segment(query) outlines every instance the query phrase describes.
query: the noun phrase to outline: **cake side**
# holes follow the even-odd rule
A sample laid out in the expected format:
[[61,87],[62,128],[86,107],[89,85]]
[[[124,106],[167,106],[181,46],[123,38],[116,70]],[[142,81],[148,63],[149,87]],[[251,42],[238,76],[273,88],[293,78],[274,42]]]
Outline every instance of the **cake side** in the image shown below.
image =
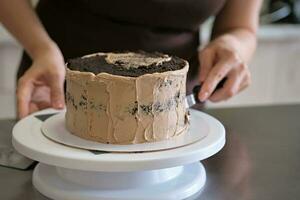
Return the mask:
[[104,72],[96,74],[89,72],[84,72],[67,69],[67,73],[66,77],[67,85],[66,99],[67,101],[66,124],[69,131],[78,136],[86,139],[104,143],[119,144],[130,144],[159,141],[169,139],[185,132],[188,126],[187,115],[187,110],[185,107],[185,90],[186,76],[188,69],[188,63],[184,61],[185,65],[181,69],[177,70],[144,74],[136,77],[123,76],[111,74]]

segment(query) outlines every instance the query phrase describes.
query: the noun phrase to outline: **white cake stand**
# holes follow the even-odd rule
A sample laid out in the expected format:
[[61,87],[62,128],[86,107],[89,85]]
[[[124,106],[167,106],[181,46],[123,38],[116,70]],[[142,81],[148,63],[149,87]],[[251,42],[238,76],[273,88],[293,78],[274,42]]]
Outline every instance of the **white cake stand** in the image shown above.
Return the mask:
[[13,145],[19,152],[28,157],[40,162],[34,170],[33,177],[33,184],[38,191],[50,198],[58,200],[154,200],[176,200],[188,198],[201,190],[205,184],[206,178],[205,170],[203,166],[199,161],[209,157],[218,152],[225,145],[225,130],[221,123],[212,117],[199,111],[191,110],[192,123],[206,123],[209,127],[209,132],[207,136],[201,140],[186,146],[178,148],[160,151],[135,153],[108,153],[96,154],[87,150],[66,146],[55,142],[45,137],[41,132],[41,126],[43,122],[35,117],[34,115],[44,114],[58,112],[54,110],[45,110],[29,116],[17,123],[13,130]]

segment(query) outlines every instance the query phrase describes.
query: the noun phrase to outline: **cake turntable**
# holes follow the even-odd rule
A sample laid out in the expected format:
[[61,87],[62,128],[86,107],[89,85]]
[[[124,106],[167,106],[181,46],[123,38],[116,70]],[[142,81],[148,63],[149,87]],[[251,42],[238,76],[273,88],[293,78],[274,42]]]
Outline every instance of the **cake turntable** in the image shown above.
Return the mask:
[[201,191],[206,181],[206,174],[205,169],[199,161],[208,158],[221,150],[225,143],[225,130],[222,124],[214,118],[202,112],[191,109],[191,126],[190,131],[203,130],[201,126],[205,125],[207,133],[202,138],[176,148],[162,149],[153,151],[115,152],[89,150],[59,143],[53,140],[48,138],[42,133],[41,128],[44,122],[37,117],[43,115],[57,113],[57,110],[48,109],[33,114],[23,119],[17,123],[13,130],[13,144],[17,151],[30,158],[40,162],[33,171],[33,184],[36,189],[44,195],[52,199],[63,200],[91,200],[95,199],[108,200],[172,200],[185,199]]

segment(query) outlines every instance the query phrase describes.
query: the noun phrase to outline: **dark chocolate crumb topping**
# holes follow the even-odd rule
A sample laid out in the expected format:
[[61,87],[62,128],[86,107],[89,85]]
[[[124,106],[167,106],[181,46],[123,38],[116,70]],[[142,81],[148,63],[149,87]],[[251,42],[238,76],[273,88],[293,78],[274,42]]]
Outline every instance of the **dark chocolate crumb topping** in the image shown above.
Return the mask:
[[[91,72],[95,74],[99,74],[99,73],[103,72],[115,75],[134,77],[137,77],[145,74],[149,74],[157,72],[162,73],[162,72],[178,70],[183,68],[186,64],[184,60],[179,58],[175,56],[172,56],[170,61],[166,61],[159,64],[154,64],[147,66],[141,66],[137,68],[124,68],[120,62],[117,62],[113,64],[106,61],[106,55],[96,55],[90,57],[69,59],[67,62],[67,66],[69,69],[84,72]],[[159,53],[148,53],[139,51],[137,53],[146,55],[147,56],[156,58],[163,55]]]

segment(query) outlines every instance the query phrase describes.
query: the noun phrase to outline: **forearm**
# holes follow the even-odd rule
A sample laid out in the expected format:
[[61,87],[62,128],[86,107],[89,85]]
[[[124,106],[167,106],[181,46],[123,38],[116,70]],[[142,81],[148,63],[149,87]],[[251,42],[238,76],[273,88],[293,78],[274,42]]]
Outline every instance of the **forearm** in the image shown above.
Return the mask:
[[27,0],[0,0],[0,21],[16,38],[23,46],[32,59],[36,58],[41,54],[46,51],[53,50],[57,49],[56,45],[51,39],[48,35],[38,18],[29,1]]
[[258,27],[259,13],[262,0],[253,0],[249,1],[241,0],[228,0],[224,7],[221,11],[216,17],[212,33],[212,40],[217,38],[221,36],[228,37],[232,37],[235,44],[234,44],[238,50],[240,55],[246,63],[251,59],[256,47],[256,34]]

